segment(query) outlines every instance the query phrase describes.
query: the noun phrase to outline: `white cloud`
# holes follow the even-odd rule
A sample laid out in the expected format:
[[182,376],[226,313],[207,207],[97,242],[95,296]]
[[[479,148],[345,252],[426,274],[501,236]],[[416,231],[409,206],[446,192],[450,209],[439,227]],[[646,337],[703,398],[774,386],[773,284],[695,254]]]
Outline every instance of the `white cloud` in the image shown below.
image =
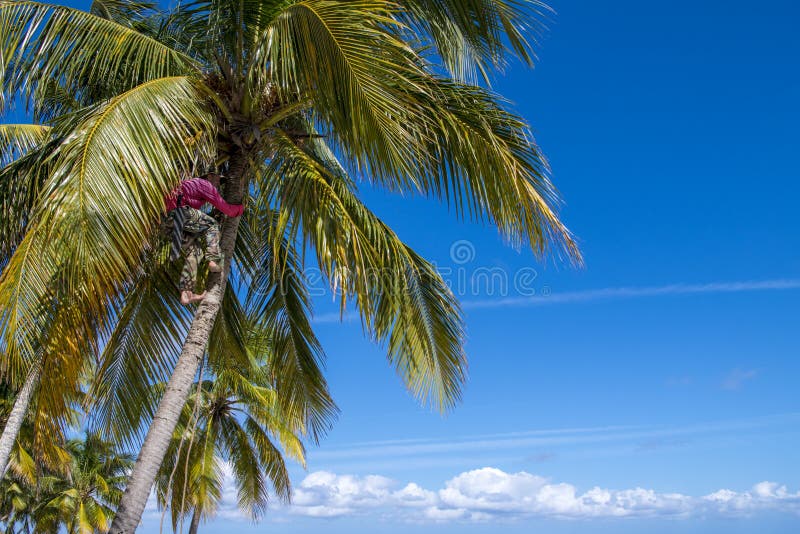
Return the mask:
[[441,505],[493,514],[533,515],[551,517],[582,517],[644,515],[679,515],[688,511],[688,497],[672,494],[661,494],[640,488],[614,492],[596,487],[580,495],[575,486],[565,483],[550,483],[547,479],[524,472],[510,474],[494,468],[484,468],[463,473],[448,482],[439,493]]
[[380,507],[388,503],[392,494],[391,488],[397,484],[393,481],[385,477],[374,475],[363,477],[357,477],[349,475],[338,475],[324,471],[318,471],[308,475],[295,490],[291,509],[293,513],[318,517],[332,517],[351,514],[358,510]]
[[485,468],[463,473],[445,483],[445,488],[438,492],[441,503],[454,508],[464,507],[479,511],[490,511],[494,512],[517,511],[534,506],[536,497],[546,486],[546,479],[523,472],[510,475],[497,469]]
[[740,390],[744,383],[755,378],[759,371],[754,369],[746,370],[735,368],[727,375],[722,384],[723,389],[732,390]]
[[424,517],[431,520],[442,522],[464,519],[467,515],[467,511],[464,509],[443,509],[435,506],[429,508],[424,511]]
[[397,505],[409,507],[429,506],[434,505],[437,501],[437,497],[436,493],[427,490],[414,483],[410,483],[401,490],[395,493],[394,498]]
[[[577,520],[581,519],[627,517],[657,517],[679,519],[710,516],[731,517],[751,516],[763,512],[780,512],[800,515],[800,492],[791,492],[786,486],[767,481],[756,484],[748,491],[721,489],[704,496],[691,496],[675,493],[660,493],[652,489],[638,488],[618,490],[595,487],[582,492],[572,484],[554,481],[526,472],[508,473],[496,468],[487,467],[461,473],[446,482],[439,489],[427,489],[414,482],[403,484],[386,477],[375,475],[364,476],[342,475],[324,471],[311,472],[295,487],[293,503],[287,507],[274,504],[268,518],[272,521],[284,521],[289,514],[311,518],[367,517],[397,522],[464,523],[541,518]],[[236,493],[232,479],[227,472],[217,517],[222,520],[248,520],[237,508]],[[151,496],[145,515],[147,525],[159,524],[160,515]]]
[[765,481],[757,484],[748,492],[740,493],[723,489],[703,497],[704,501],[711,504],[713,509],[725,515],[750,515],[756,512],[765,510],[788,511],[800,514],[800,492],[794,493],[789,492],[786,486],[771,482]]
[[660,493],[652,489],[639,488],[616,490],[595,487],[583,492],[571,484],[551,481],[543,477],[525,472],[507,473],[499,469],[487,467],[462,473],[447,481],[437,490],[426,489],[415,483],[401,484],[385,477],[340,475],[329,472],[310,473],[296,490],[294,503],[288,508],[290,513],[311,517],[331,517],[376,514],[399,521],[468,522],[539,517],[559,519],[574,519],[608,517],[660,517],[683,518],[711,515],[732,516],[749,515],[764,511],[776,511],[800,514],[800,492],[792,493],[784,486],[771,482],[761,482],[748,491],[740,492],[723,489],[705,496],[696,497],[674,493]]

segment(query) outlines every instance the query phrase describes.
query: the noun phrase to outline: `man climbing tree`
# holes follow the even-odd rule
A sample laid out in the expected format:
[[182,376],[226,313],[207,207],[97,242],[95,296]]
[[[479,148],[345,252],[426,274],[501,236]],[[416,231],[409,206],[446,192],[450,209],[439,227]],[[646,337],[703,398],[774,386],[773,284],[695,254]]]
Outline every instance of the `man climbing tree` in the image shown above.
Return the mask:
[[162,231],[171,238],[171,257],[173,261],[178,259],[182,251],[185,258],[179,281],[179,288],[181,292],[181,304],[186,305],[203,300],[207,293],[194,294],[198,268],[204,257],[208,260],[208,267],[211,272],[220,272],[224,261],[219,244],[219,225],[214,218],[199,209],[205,204],[209,203],[228,217],[239,217],[243,212],[243,205],[228,204],[219,193],[220,175],[211,173],[201,177],[182,181],[165,200],[166,214],[162,222]]
[[[324,357],[311,325],[311,299],[302,270],[312,261],[345,311],[359,314],[366,334],[387,349],[387,358],[411,393],[424,402],[446,411],[459,401],[466,378],[463,320],[458,303],[441,275],[369,208],[358,187],[443,201],[457,217],[494,224],[511,243],[529,246],[538,255],[581,261],[578,247],[557,215],[558,195],[525,121],[504,108],[506,102],[481,83],[511,55],[531,64],[533,43],[544,9],[538,0],[259,0],[255,2],[206,1],[176,4],[170,12],[154,12],[119,22],[63,6],[0,0],[1,104],[22,98],[59,127],[32,157],[18,160],[18,181],[9,182],[3,208],[25,225],[0,225],[0,338],[5,345],[1,368],[14,370],[12,383],[21,387],[43,347],[74,365],[95,355],[76,346],[73,321],[92,319],[85,328],[102,347],[106,330],[113,326],[127,349],[107,352],[100,359],[121,372],[112,389],[122,395],[135,383],[167,382],[157,406],[129,409],[126,401],[103,417],[116,417],[137,435],[148,429],[110,532],[130,534],[137,528],[190,391],[204,360],[223,369],[231,361],[217,340],[237,340],[236,324],[251,325],[265,339],[263,352],[280,406],[314,441],[326,431],[334,410],[321,369]],[[225,199],[233,204],[250,203],[247,217],[228,217],[220,226],[221,272],[209,275],[208,289],[187,330],[159,292],[157,277],[141,275],[142,258],[150,249],[153,224],[164,212],[164,197],[201,155],[202,165],[225,165]],[[60,99],[45,98],[51,85],[68,95],[89,95],[108,82],[110,97],[77,113],[64,114]],[[200,207],[206,199],[176,199],[173,206]],[[32,395],[18,395],[20,415],[26,411]],[[233,262],[236,291],[226,290]],[[141,306],[139,287],[154,306]],[[61,379],[61,392],[79,383]],[[155,404],[156,396],[141,395],[141,402]],[[216,328],[231,334],[211,338]],[[27,168],[39,169],[33,181]],[[125,7],[139,2],[110,2]]]

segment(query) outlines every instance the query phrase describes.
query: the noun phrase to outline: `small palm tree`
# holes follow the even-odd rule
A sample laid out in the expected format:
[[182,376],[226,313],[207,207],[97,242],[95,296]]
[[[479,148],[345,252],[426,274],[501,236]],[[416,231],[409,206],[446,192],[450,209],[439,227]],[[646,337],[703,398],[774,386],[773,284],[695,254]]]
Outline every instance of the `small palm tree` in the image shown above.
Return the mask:
[[69,534],[103,532],[108,530],[115,507],[122,495],[127,474],[134,463],[130,455],[120,453],[114,445],[101,439],[95,434],[87,433],[83,439],[71,439],[65,446],[65,463],[57,468],[34,463],[29,469],[21,469],[13,464],[11,470],[0,484],[0,518],[6,526],[6,532],[30,532],[57,533],[65,529]]
[[227,471],[238,489],[238,503],[241,510],[252,519],[258,519],[266,509],[268,501],[268,482],[280,500],[288,502],[290,495],[290,481],[281,450],[294,459],[305,464],[304,449],[301,439],[281,415],[279,406],[266,369],[254,366],[245,373],[229,370],[218,376],[196,384],[181,418],[156,482],[156,490],[160,505],[170,509],[174,530],[185,515],[191,515],[189,534],[197,533],[201,519],[214,516],[220,501]]
[[37,529],[57,531],[59,526],[63,524],[69,534],[91,534],[95,532],[108,532],[116,506],[122,497],[128,474],[133,465],[132,455],[120,453],[115,445],[101,439],[97,434],[87,433],[83,439],[73,439],[68,441],[66,448],[70,455],[68,475],[61,477],[50,476],[43,484],[46,492],[52,497],[40,508],[37,519]]
[[0,523],[6,528],[2,529],[3,534],[32,533],[35,527],[33,512],[36,506],[36,489],[25,482],[7,475],[0,483]]
[[[41,461],[37,463],[31,453],[35,446],[34,419],[29,412],[24,418],[9,455],[8,469],[0,478],[0,521],[5,527],[4,534],[28,533],[33,532],[36,524],[35,515],[42,505],[42,493],[37,483],[43,470],[54,468],[56,464],[52,463],[47,464]],[[7,425],[8,418],[13,409],[17,394],[7,382],[0,382],[0,424]],[[59,460],[68,459],[68,454],[59,447],[55,446],[50,449],[60,451]],[[51,459],[49,454],[36,455],[43,460]]]
[[[35,485],[39,474],[44,471],[63,473],[70,454],[64,448],[62,443],[51,429],[60,427],[60,423],[49,418],[46,410],[39,410],[35,402],[33,407],[24,417],[9,454],[7,469],[4,474],[12,482],[27,486]],[[20,392],[15,392],[9,383],[0,381],[0,425],[8,426],[8,420],[13,410]],[[76,424],[79,415],[76,410],[70,410],[66,415],[65,421],[72,425]]]
[[[459,400],[466,373],[462,321],[457,301],[432,265],[415,253],[362,202],[356,185],[362,183],[399,193],[424,195],[446,201],[458,216],[492,222],[510,241],[578,260],[577,247],[556,214],[557,195],[548,177],[546,161],[532,141],[524,121],[504,109],[500,99],[474,82],[502,64],[510,51],[529,63],[531,54],[524,30],[538,24],[542,4],[533,0],[195,0],[163,13],[126,0],[102,2],[116,8],[93,13],[28,1],[0,1],[0,75],[6,104],[21,94],[49,119],[48,137],[37,150],[13,163],[13,188],[0,189],[0,202],[19,218],[0,239],[4,252],[0,291],[0,342],[8,375],[21,387],[42,352],[65,357],[65,388],[74,389],[87,355],[98,354],[101,339],[117,338],[112,346],[144,349],[104,352],[104,376],[134,376],[135,400],[145,408],[121,408],[131,429],[139,429],[143,419],[152,421],[111,531],[130,532],[136,528],[203,358],[214,331],[237,345],[238,325],[256,325],[271,332],[270,371],[282,412],[293,422],[306,421],[317,436],[334,411],[320,368],[321,351],[311,329],[301,250],[312,249],[314,261],[341,296],[342,309],[352,302],[370,336],[387,347],[388,358],[413,394],[444,410]],[[221,245],[226,269],[207,278],[208,294],[184,331],[185,313],[174,312],[161,276],[167,270],[154,236],[164,200],[183,174],[202,166],[222,169],[226,201],[247,204],[246,217],[223,220]],[[143,391],[164,373],[170,378],[155,410]],[[65,112],[62,98],[52,98],[54,84],[65,95],[89,96],[79,111]],[[108,399],[125,396],[112,386]],[[99,87],[108,100],[92,100]],[[56,406],[60,391],[47,390]],[[208,362],[220,370],[224,361]]]

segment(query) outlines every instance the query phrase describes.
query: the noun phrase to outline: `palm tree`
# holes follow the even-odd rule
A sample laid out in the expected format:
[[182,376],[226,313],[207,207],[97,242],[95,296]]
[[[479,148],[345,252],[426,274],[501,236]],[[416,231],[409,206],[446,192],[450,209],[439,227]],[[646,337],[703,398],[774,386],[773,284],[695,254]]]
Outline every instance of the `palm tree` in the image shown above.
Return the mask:
[[[100,83],[89,83],[82,92],[71,92],[56,80],[45,80],[37,85],[33,108],[34,124],[0,124],[0,237],[0,269],[4,268],[25,233],[36,194],[51,170],[50,158],[53,148],[64,140],[63,133],[79,120],[79,110],[116,94],[116,79],[107,79]],[[21,361],[12,341],[3,356],[0,374],[12,383],[20,385],[16,399],[7,415],[0,438],[0,473],[5,471],[18,433],[31,403],[39,390],[44,392],[42,402],[36,403],[45,412],[34,418],[47,425],[34,431],[35,441],[44,443],[45,448],[61,435],[78,388],[72,387],[86,368],[81,365],[92,361],[86,355],[94,354],[93,337],[89,332],[96,327],[80,319],[70,318],[69,306],[65,304],[53,315],[41,313],[38,335],[30,335],[26,358]],[[136,24],[142,11],[150,7],[150,3],[110,0],[94,0],[90,9],[93,15],[129,26]],[[0,348],[10,340],[0,337]],[[77,343],[75,339],[84,339],[89,343]],[[59,340],[58,329],[66,335]],[[63,295],[50,301],[65,300]],[[78,351],[84,351],[84,356],[79,356]],[[41,446],[36,451],[42,453]]]
[[[37,468],[36,463],[30,453],[31,422],[29,417],[26,425],[20,424],[26,428],[22,429],[14,443],[9,455],[8,472],[0,476],[0,521],[5,527],[4,534],[12,534],[22,532],[30,533],[33,527],[32,512],[35,506],[35,483],[37,476]],[[15,399],[17,395],[7,383],[0,381],[0,421],[5,427],[9,415],[13,408]]]
[[268,481],[279,498],[288,502],[290,495],[290,482],[281,451],[273,442],[277,440],[283,450],[295,460],[305,463],[304,447],[299,436],[281,417],[275,393],[265,367],[252,366],[244,375],[231,369],[218,376],[197,383],[184,410],[156,482],[156,491],[161,507],[170,508],[174,531],[184,515],[191,515],[189,534],[196,534],[201,519],[213,516],[221,499],[225,473],[228,468],[237,488],[240,509],[252,519],[258,519],[265,510],[268,502]]
[[0,482],[0,521],[4,527],[3,534],[13,534],[22,533],[29,534],[34,531],[35,524],[32,511],[35,507],[36,490],[24,482],[8,476]]
[[56,470],[39,465],[34,480],[15,472],[2,482],[2,513],[4,521],[11,532],[17,526],[24,532],[60,532],[63,526],[69,534],[103,532],[108,530],[114,507],[122,496],[127,473],[134,463],[130,455],[120,453],[112,443],[105,441],[88,432],[83,439],[72,439],[66,443],[67,463],[60,469]]
[[[32,408],[24,417],[11,448],[8,458],[7,469],[0,478],[7,477],[3,481],[21,488],[35,486],[39,474],[44,470],[51,472],[64,472],[64,466],[69,457],[69,452],[63,448],[64,444],[52,430],[60,427],[59,422],[51,420],[48,411],[39,409],[35,401]],[[14,390],[8,382],[0,381],[0,425],[8,427],[8,419],[13,412],[20,394]],[[69,424],[76,425],[79,413],[73,409],[62,415],[63,421]],[[49,439],[44,438],[49,434]]]
[[134,464],[132,456],[119,452],[114,444],[103,440],[97,434],[87,433],[83,439],[73,439],[68,441],[66,448],[70,455],[68,475],[50,483],[49,493],[53,496],[43,507],[42,516],[37,522],[37,527],[47,530],[53,526],[64,525],[69,534],[88,534],[108,531],[115,507],[122,496],[128,472]]
[[[136,527],[214,330],[236,343],[237,310],[246,309],[259,326],[271,332],[270,369],[282,411],[292,422],[306,419],[316,437],[334,409],[319,368],[321,352],[309,324],[301,251],[309,246],[328,281],[361,316],[366,333],[387,347],[389,360],[415,396],[444,410],[458,401],[466,373],[462,322],[457,302],[438,273],[362,203],[356,187],[359,182],[401,193],[414,193],[445,200],[459,216],[490,222],[511,242],[528,245],[539,255],[551,253],[579,261],[577,248],[554,211],[558,200],[543,157],[531,140],[524,121],[507,111],[492,92],[472,83],[503,63],[509,51],[530,63],[531,55],[525,28],[538,25],[542,4],[532,0],[239,0],[197,0],[166,12],[131,8],[135,22],[126,24],[73,9],[26,1],[0,1],[0,60],[4,103],[19,94],[39,106],[53,83],[67,94],[86,95],[101,85],[115,96],[64,115],[57,100],[43,104],[53,118],[51,135],[38,151],[37,179],[20,181],[6,204],[31,210],[14,232],[0,239],[8,253],[0,285],[0,335],[10,376],[20,385],[37,359],[37,347],[57,347],[77,362],[93,352],[69,344],[77,328],[81,340],[117,336],[119,350],[106,352],[108,377],[136,374],[141,384],[176,363],[156,411],[143,414],[153,419],[110,531],[131,533]],[[247,204],[247,217],[223,220],[221,246],[226,259],[224,272],[207,276],[208,296],[199,306],[184,337],[180,327],[157,326],[152,319],[182,320],[169,306],[154,311],[153,303],[168,301],[162,282],[143,275],[164,264],[153,236],[167,194],[183,174],[202,166],[222,169],[226,201]],[[118,356],[137,344],[145,348],[139,368]],[[160,286],[140,316],[131,299]],[[148,345],[140,333],[157,328],[162,337]],[[116,407],[122,393],[105,394]],[[133,426],[143,413],[127,413]],[[114,6],[140,5],[116,0]]]

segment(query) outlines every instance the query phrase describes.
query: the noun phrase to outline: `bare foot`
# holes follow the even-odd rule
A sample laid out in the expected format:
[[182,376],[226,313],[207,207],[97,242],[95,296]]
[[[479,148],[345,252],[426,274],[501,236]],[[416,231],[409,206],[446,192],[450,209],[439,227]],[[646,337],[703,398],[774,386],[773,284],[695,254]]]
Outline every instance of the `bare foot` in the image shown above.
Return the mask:
[[191,302],[199,302],[203,300],[206,296],[207,292],[205,290],[203,293],[199,294],[193,294],[191,298]]
[[202,301],[206,295],[205,291],[201,294],[197,295],[192,292],[187,290],[181,292],[180,300],[181,304],[185,306],[197,302]]
[[208,264],[209,271],[217,273],[222,271],[222,266],[217,263],[213,261],[209,261]]

